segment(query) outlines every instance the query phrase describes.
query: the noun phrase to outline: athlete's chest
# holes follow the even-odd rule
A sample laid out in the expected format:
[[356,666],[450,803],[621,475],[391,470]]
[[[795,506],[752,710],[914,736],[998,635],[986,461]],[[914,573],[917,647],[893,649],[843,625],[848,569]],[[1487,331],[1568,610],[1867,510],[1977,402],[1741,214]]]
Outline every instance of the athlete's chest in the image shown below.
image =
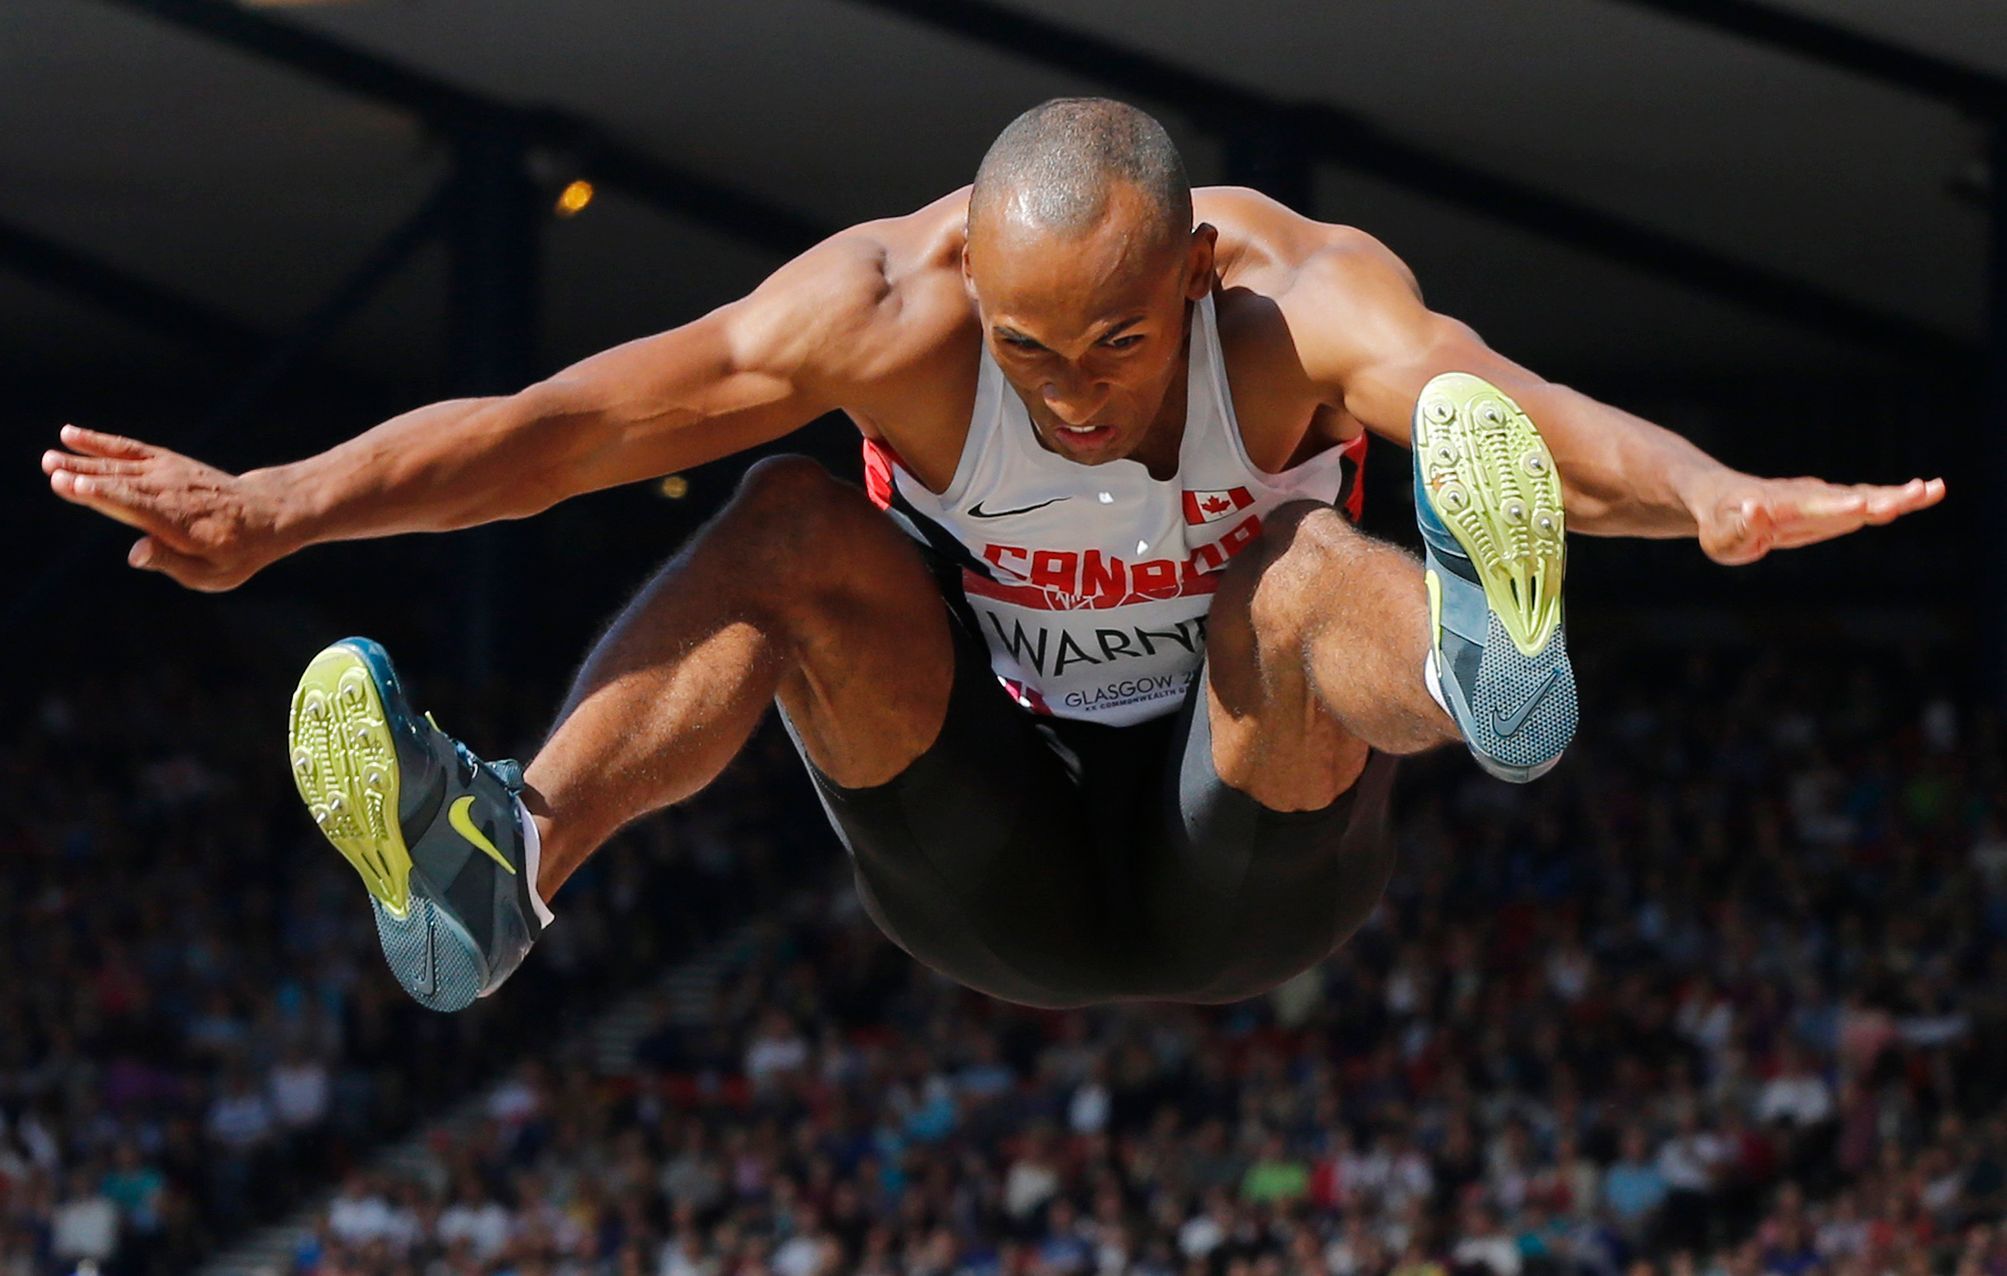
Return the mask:
[[[1246,289],[1229,289],[1217,294],[1215,307],[1220,389],[1230,407],[1229,419],[1248,460],[1259,470],[1279,473],[1364,432],[1348,414],[1321,401],[1294,364],[1289,334],[1268,298]],[[980,331],[972,324],[944,346],[925,372],[872,410],[847,410],[864,435],[887,443],[914,477],[937,494],[949,488],[966,455],[984,373]],[[1020,411],[1010,414],[1030,445],[1039,447],[1027,413]],[[1190,427],[1190,414],[1205,407],[1186,398],[1185,421],[1166,424],[1179,434]],[[1165,451],[1178,455],[1177,437]]]
[[1054,591],[1067,608],[1125,606],[1131,597],[1158,598],[1167,590],[1204,591],[1230,558],[1255,541],[1267,512],[1286,500],[1308,496],[1330,501],[1344,489],[1343,454],[1333,449],[1300,465],[1263,465],[1247,451],[1227,388],[1216,300],[1208,295],[1191,309],[1187,359],[1175,398],[1166,403],[1183,427],[1146,463],[1141,451],[1093,465],[1077,464],[1043,447],[1015,387],[995,360],[981,360],[967,439],[953,474],[943,488],[926,484],[909,460],[881,455],[873,493],[889,501],[895,480],[907,509],[982,563],[974,568],[983,577]]
[[993,669],[1019,702],[1038,711],[1117,722],[1137,720],[1168,708],[1197,668],[1211,597],[1231,560],[1257,545],[1267,518],[1288,501],[1340,504],[1356,517],[1357,458],[1350,449],[1329,448],[1297,465],[1257,463],[1245,446],[1230,399],[1213,298],[1195,307],[1180,405],[1183,428],[1174,451],[1147,466],[1133,454],[1094,465],[1075,464],[1041,447],[1025,407],[995,361],[981,360],[965,440],[950,478],[940,487],[924,481],[916,465],[875,442],[865,447],[868,494],[909,533],[946,560],[960,564],[963,596],[991,651]]

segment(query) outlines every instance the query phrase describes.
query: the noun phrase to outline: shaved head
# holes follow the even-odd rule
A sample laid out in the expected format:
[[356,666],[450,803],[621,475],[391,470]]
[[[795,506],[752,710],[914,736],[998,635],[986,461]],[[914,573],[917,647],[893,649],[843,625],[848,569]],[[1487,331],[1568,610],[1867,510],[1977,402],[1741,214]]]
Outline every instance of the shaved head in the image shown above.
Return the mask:
[[1104,98],[1062,98],[1050,100],[1023,113],[1004,129],[981,160],[971,196],[969,217],[972,233],[980,225],[1074,236],[1094,228],[1108,211],[1111,194],[1119,183],[1132,189],[1150,226],[1134,228],[1163,243],[1179,241],[1192,229],[1192,206],[1189,182],[1179,152],[1159,122],[1134,106]]
[[1214,287],[1216,230],[1194,225],[1191,190],[1178,152],[1159,122],[1127,104],[1096,97],[1051,100],[1019,116],[1001,133],[982,160],[971,194],[962,257],[963,278],[995,363],[1026,407],[1043,446],[1083,465],[1127,457],[1173,472],[1183,424],[1186,339],[1193,305]]

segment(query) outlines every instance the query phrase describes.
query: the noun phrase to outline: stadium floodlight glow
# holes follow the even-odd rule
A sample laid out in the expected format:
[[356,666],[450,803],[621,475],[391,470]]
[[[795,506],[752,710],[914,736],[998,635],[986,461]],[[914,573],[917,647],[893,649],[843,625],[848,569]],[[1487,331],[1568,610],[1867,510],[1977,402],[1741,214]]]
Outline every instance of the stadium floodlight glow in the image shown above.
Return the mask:
[[584,210],[594,198],[596,192],[593,184],[582,179],[570,181],[561,191],[555,203],[554,210],[559,217],[571,217]]

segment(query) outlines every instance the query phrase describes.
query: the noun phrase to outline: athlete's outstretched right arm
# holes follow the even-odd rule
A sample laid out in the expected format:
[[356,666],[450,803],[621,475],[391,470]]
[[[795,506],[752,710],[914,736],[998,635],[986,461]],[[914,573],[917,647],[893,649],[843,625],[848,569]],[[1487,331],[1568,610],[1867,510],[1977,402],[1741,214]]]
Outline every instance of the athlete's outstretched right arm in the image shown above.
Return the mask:
[[724,456],[790,432],[845,400],[857,352],[885,334],[872,332],[888,312],[882,250],[869,235],[851,233],[821,244],[781,269],[750,295],[689,324],[603,352],[511,396],[439,402],[401,415],[321,454],[295,463],[233,475],[154,445],[68,426],[41,462],[55,493],[145,532],[127,556],[133,566],[164,572],[185,586],[208,591],[230,589],[275,560],[313,543],[463,527],[535,514],[570,496],[663,474]]

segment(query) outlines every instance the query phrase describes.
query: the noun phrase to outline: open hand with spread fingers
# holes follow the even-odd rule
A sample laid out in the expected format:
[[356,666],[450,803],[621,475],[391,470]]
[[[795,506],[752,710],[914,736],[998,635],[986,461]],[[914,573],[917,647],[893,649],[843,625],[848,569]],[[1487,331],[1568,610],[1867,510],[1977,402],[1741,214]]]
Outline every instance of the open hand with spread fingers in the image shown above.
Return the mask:
[[279,532],[283,505],[271,487],[252,474],[234,475],[166,449],[128,438],[66,424],[59,435],[67,450],[50,449],[43,454],[42,467],[55,494],[140,530],[144,534],[130,549],[127,560],[133,567],[162,572],[184,586],[206,592],[230,590],[291,550]]
[[1737,474],[1723,476],[1691,501],[1701,546],[1711,559],[1730,566],[1751,563],[1775,549],[1791,549],[1831,539],[1870,526],[1886,524],[1903,515],[1931,507],[1943,499],[1946,489],[1943,478],[1915,479],[1900,485],[1836,484],[1813,478],[1766,479]]

